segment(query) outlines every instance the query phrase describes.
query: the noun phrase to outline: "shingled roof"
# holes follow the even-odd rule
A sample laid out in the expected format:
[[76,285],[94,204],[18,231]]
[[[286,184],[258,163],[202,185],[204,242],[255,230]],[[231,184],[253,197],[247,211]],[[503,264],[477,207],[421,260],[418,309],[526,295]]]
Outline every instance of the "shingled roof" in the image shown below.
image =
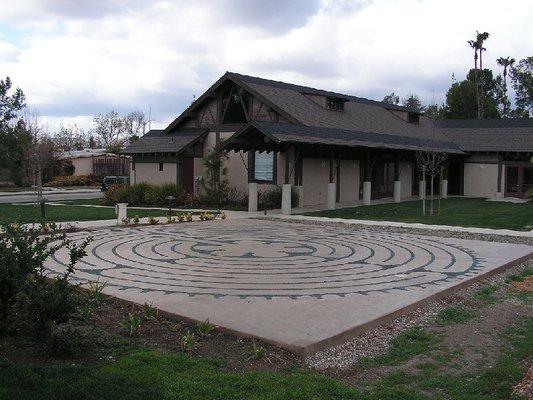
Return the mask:
[[450,140],[437,140],[425,138],[408,137],[395,135],[381,134],[322,127],[314,127],[284,123],[252,121],[235,133],[232,137],[237,146],[232,146],[230,139],[222,146],[228,149],[240,147],[242,143],[237,139],[247,137],[258,132],[264,135],[269,141],[278,145],[287,144],[310,144],[331,145],[349,147],[362,147],[413,150],[435,150],[452,153],[462,153],[458,146]]
[[448,138],[456,143],[463,151],[502,152],[533,152],[533,119],[521,118],[515,119],[473,119],[441,120],[437,122],[442,131]]
[[152,130],[128,146],[122,153],[127,154],[139,154],[162,153],[176,153],[178,154],[182,152],[202,138],[210,131],[204,128],[193,128],[189,129],[184,129],[165,135],[163,130]]

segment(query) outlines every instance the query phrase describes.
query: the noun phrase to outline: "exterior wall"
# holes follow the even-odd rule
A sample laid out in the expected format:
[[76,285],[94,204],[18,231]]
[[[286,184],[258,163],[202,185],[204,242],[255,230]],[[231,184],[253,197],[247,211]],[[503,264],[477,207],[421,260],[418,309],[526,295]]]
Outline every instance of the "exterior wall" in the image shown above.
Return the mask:
[[159,171],[159,163],[149,163],[137,162],[135,165],[135,182],[140,183],[145,182],[153,184],[170,183],[176,184],[177,180],[177,163],[163,163],[163,171]]
[[326,203],[326,196],[327,186],[329,182],[329,159],[307,159],[303,158],[303,206],[312,205],[320,205]]
[[75,169],[73,175],[77,176],[82,175],[88,175],[93,173],[93,158],[91,157],[82,157],[78,158],[75,158],[71,159],[73,165]]
[[496,197],[498,174],[498,164],[469,163],[465,163],[464,168],[464,195],[467,197],[485,197],[489,198]]
[[339,198],[340,202],[354,202],[359,200],[360,175],[359,160],[341,160],[340,165],[340,172],[339,176],[340,188],[340,194]]
[[401,198],[406,198],[412,196],[412,190],[413,170],[414,166],[413,163],[407,162],[400,162],[400,170],[401,192]]

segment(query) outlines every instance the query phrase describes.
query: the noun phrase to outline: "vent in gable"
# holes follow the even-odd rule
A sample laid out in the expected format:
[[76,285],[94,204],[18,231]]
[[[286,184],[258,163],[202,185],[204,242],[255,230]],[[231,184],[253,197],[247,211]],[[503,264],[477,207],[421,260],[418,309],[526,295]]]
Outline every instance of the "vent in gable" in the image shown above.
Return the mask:
[[344,111],[344,106],[345,100],[337,97],[327,97],[326,106],[327,110],[340,111]]

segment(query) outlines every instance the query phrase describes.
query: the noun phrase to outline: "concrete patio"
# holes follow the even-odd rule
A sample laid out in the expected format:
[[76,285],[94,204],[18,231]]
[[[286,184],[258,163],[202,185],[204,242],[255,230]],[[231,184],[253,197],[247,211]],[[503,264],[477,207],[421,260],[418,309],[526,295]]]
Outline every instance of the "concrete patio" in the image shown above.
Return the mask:
[[[533,246],[406,234],[359,230],[348,227],[307,225],[276,221],[240,219],[187,224],[101,229],[90,233],[80,232],[69,234],[72,239],[81,241],[89,234],[95,239],[88,248],[88,255],[78,266],[75,281],[83,284],[95,280],[109,283],[104,292],[125,300],[141,303],[148,302],[162,310],[195,321],[209,320],[213,323],[236,333],[254,336],[301,354],[309,354],[342,341],[389,318],[406,311],[431,298],[444,295],[485,275],[530,256],[533,252]],[[68,260],[67,252],[62,250],[46,264],[51,271],[60,272]]]

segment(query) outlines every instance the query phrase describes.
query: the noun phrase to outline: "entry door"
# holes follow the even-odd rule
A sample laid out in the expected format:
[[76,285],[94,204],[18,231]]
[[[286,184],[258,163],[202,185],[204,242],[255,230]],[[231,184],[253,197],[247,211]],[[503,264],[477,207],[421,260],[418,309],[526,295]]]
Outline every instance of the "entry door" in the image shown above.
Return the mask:
[[178,185],[183,187],[186,193],[193,194],[194,192],[194,158],[181,158],[178,163]]
[[506,165],[505,192],[505,196],[508,197],[524,198],[528,190],[533,188],[533,165]]

